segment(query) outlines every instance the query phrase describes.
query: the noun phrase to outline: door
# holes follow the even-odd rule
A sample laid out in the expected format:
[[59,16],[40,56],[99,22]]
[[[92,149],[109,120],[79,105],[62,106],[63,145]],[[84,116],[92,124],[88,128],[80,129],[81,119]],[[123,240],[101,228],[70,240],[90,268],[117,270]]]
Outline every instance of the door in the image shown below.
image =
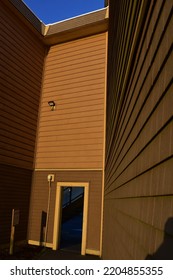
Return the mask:
[[83,210],[82,231],[81,250],[81,254],[85,256],[86,251],[86,247],[87,229],[88,207],[89,186],[89,183],[83,183],[76,182],[78,183],[72,182],[58,182],[57,184],[56,195],[55,212],[54,219],[54,223],[53,242],[53,250],[61,249],[60,248],[61,234],[62,214],[63,195],[63,191],[64,187],[67,188],[79,188],[83,187],[84,191],[83,206]]
[[84,192],[84,188],[82,187],[63,187],[62,194],[62,207],[61,228],[60,245],[60,249],[64,249],[63,250],[81,252],[82,235],[83,213]]

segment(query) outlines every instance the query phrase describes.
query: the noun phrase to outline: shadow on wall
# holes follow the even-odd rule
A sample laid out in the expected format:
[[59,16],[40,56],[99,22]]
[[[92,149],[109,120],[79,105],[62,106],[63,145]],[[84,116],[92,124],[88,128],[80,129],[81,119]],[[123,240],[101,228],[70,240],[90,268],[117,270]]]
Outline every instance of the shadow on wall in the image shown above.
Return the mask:
[[44,242],[45,236],[45,229],[46,225],[47,213],[43,211],[42,210],[41,220],[41,224],[40,237],[40,241],[41,243]]
[[147,255],[146,260],[173,260],[173,217],[170,217],[167,221],[165,225],[164,232],[164,238],[163,242],[157,250],[156,252],[151,255]]

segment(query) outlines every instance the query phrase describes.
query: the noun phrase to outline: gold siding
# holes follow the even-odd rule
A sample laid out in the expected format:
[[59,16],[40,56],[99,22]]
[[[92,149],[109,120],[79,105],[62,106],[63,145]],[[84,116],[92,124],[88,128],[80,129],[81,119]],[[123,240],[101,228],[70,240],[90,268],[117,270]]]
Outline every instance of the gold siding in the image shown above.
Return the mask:
[[[92,36],[62,44],[56,45],[51,47],[48,53],[45,65],[42,99],[41,104],[39,127],[37,140],[36,161],[36,168],[102,168],[103,157],[104,117],[105,76],[106,40],[106,33]],[[51,111],[47,101],[53,100],[56,104],[55,111]]]

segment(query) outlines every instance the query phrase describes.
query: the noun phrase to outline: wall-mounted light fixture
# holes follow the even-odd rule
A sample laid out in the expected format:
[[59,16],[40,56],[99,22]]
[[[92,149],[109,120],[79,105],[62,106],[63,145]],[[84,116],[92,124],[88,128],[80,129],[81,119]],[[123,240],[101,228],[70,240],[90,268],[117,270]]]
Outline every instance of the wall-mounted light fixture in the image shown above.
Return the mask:
[[55,102],[53,101],[49,101],[48,103],[51,108],[51,111],[55,110]]

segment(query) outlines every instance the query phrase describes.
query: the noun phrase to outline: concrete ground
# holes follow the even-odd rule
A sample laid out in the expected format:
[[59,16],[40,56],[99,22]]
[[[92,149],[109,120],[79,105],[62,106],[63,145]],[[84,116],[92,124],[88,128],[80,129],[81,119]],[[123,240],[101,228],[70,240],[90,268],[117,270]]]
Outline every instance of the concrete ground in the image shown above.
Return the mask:
[[100,258],[98,256],[88,255],[83,256],[78,252],[67,250],[63,250],[63,249],[55,251],[54,251],[51,249],[46,248],[46,249],[41,252],[35,259],[40,260],[99,260]]

